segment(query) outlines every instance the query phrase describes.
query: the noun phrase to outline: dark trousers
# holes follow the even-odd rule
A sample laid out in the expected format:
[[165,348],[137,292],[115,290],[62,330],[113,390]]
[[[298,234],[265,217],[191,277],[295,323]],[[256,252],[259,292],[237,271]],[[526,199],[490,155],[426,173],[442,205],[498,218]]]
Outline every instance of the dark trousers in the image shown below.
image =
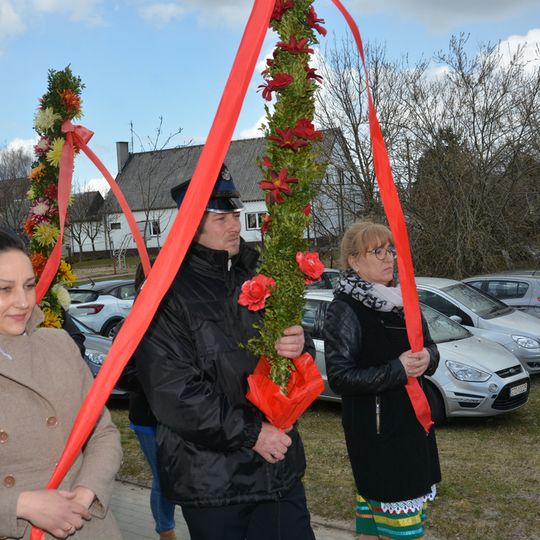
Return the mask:
[[259,503],[236,504],[219,507],[182,507],[182,511],[190,533],[190,540],[316,540],[310,524],[310,517],[306,504],[305,492],[302,483],[298,482],[296,486],[287,493],[278,501]]

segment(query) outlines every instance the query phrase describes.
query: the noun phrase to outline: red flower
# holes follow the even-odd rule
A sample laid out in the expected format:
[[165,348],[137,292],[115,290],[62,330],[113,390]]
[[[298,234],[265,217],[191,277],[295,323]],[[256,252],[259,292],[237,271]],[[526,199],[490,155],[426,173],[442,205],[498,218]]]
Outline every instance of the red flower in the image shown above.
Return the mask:
[[24,222],[23,229],[26,234],[31,238],[33,235],[33,230],[37,223],[33,219],[29,218]]
[[270,101],[272,98],[272,91],[277,89],[286,87],[291,84],[295,80],[292,76],[286,73],[278,73],[274,78],[270,80],[265,84],[259,85],[258,88],[262,88],[262,95],[265,100]]
[[312,5],[308,11],[307,18],[307,24],[311,27],[318,31],[320,35],[324,36],[327,34],[327,30],[318,23],[324,23],[326,20],[317,18],[317,15]]
[[271,221],[272,223],[272,218],[270,214],[268,214],[268,213],[264,215],[261,226],[261,233],[263,236],[267,234]]
[[268,168],[272,168],[272,164],[268,156],[264,156],[261,161],[261,166]]
[[294,8],[294,0],[276,0],[275,2],[274,9],[272,14],[271,19],[276,21],[280,21],[284,13],[288,10]]
[[257,311],[265,307],[266,299],[271,295],[271,288],[274,288],[276,284],[273,279],[262,274],[259,274],[250,280],[243,283],[238,302],[240,305],[247,306],[248,309],[252,311]]
[[39,278],[40,277],[47,262],[47,258],[42,253],[36,252],[30,256],[31,261],[35,276]]
[[295,36],[290,36],[288,43],[280,41],[275,46],[280,48],[284,51],[288,52],[292,54],[300,54],[304,53],[306,54],[310,54],[314,52],[312,48],[307,47],[308,42],[308,38],[304,38],[297,40]]
[[316,131],[313,124],[310,120],[305,118],[300,118],[297,122],[296,126],[292,130],[295,135],[300,138],[308,140],[317,139],[322,138],[322,132]]
[[269,58],[266,61],[266,63],[267,67],[261,73],[261,75],[266,76],[269,72],[270,68],[273,66],[274,60]]
[[46,197],[51,200],[56,201],[57,199],[58,193],[58,189],[57,185],[51,183],[44,188],[43,192]]
[[312,206],[311,204],[307,204],[303,209],[303,212],[305,216],[310,216],[312,211]]
[[77,113],[80,109],[80,97],[76,94],[75,94],[70,88],[58,93],[62,98],[66,106],[68,113],[73,111]]
[[296,261],[301,271],[307,276],[304,280],[305,284],[309,284],[319,280],[324,270],[324,264],[320,261],[318,253],[312,252],[303,253],[299,251],[296,255]]
[[324,78],[316,73],[316,68],[310,68],[310,67],[307,63],[304,65],[304,69],[307,73],[306,77],[309,81],[309,79],[315,80],[321,83],[323,79]]
[[261,181],[259,185],[263,189],[269,190],[266,196],[266,202],[272,201],[278,204],[283,203],[285,199],[283,198],[282,193],[289,195],[293,193],[289,185],[289,184],[298,182],[298,179],[293,177],[288,177],[288,168],[282,168],[279,174],[273,171],[269,171],[272,178],[270,181],[266,180]]
[[296,135],[294,129],[288,128],[283,130],[279,129],[276,129],[277,135],[269,136],[268,139],[277,142],[278,146],[282,148],[288,148],[296,152],[300,148],[309,144],[304,140],[299,140]]

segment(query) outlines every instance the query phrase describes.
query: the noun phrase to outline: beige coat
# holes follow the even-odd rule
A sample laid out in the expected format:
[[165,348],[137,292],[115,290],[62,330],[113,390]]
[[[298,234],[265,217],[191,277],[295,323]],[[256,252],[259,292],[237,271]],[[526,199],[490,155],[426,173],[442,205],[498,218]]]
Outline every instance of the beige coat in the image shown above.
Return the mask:
[[[27,333],[16,337],[0,335],[0,538],[30,538],[31,527],[26,520],[16,518],[16,506],[19,492],[45,488],[61,455],[81,404],[93,380],[91,373],[82,359],[78,347],[64,330],[37,328],[42,319],[41,311],[36,307],[27,326]],[[107,508],[112,492],[115,475],[120,465],[122,454],[118,431],[112,422],[108,411],[105,409],[82,451],[78,456],[60,487],[69,490],[79,485],[90,488],[97,497],[90,509],[92,517],[81,530],[68,538],[76,540],[112,540],[121,538],[117,525]]]

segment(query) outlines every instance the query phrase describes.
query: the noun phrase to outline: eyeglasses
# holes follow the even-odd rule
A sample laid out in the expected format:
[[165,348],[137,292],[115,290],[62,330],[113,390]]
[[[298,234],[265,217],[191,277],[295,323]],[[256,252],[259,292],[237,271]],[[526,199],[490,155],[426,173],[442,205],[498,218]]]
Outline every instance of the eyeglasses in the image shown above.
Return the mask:
[[374,255],[377,259],[382,261],[383,260],[388,256],[386,255],[391,255],[393,258],[396,257],[396,249],[393,247],[383,248],[385,247],[378,247],[378,248],[370,250],[369,250],[365,253],[370,253]]

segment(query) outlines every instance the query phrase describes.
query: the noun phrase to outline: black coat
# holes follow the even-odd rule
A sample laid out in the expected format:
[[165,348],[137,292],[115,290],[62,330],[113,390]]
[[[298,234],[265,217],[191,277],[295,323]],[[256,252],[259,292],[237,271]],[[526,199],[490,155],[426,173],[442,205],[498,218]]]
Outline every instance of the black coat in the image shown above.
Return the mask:
[[253,372],[258,360],[245,348],[241,348],[254,334],[253,323],[260,321],[261,312],[253,312],[237,304],[241,285],[253,276],[258,255],[242,243],[240,253],[232,259],[232,266],[228,270],[228,257],[226,251],[215,251],[194,243],[160,306],[135,355],[139,378],[158,422],[157,431],[158,461],[162,491],[170,501],[187,506],[220,506],[230,504],[276,500],[295,485],[304,474],[305,462],[303,445],[295,427],[289,433],[293,441],[284,460],[270,465],[252,449],[260,432],[263,415],[244,398],[247,390],[247,376]]
[[[399,358],[400,353],[410,349],[403,314],[371,310],[347,295],[339,294],[328,308],[324,328],[326,366],[329,384],[335,392],[342,395],[342,419],[348,451],[358,492],[364,497],[386,502],[394,502],[416,498],[429,493],[432,485],[440,481],[440,470],[434,430],[427,435],[417,419],[405,388],[407,377]],[[425,346],[430,354],[431,361],[426,374],[435,373],[440,355],[424,323]]]

